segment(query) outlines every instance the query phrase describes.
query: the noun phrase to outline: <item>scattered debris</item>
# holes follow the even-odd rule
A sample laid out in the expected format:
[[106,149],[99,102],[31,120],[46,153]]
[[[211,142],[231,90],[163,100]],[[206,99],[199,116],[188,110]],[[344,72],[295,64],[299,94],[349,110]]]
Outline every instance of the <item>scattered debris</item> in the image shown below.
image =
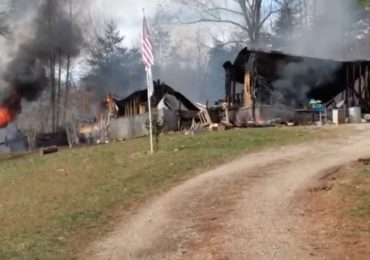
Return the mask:
[[213,124],[210,124],[209,128],[211,132],[212,131],[218,131],[219,127],[219,124],[215,123],[211,123]]
[[370,114],[364,114],[363,117],[368,123],[370,120]]
[[184,134],[187,135],[194,135],[201,132],[202,131],[202,127],[201,123],[197,123],[195,119],[193,118],[191,127],[187,130],[184,130]]
[[361,164],[362,163],[367,166],[368,165],[370,164],[370,158],[362,158],[358,160]]
[[319,179],[322,180],[329,179],[329,177],[331,177],[336,174],[340,171],[341,167],[336,167],[332,169],[331,169]]
[[333,184],[325,184],[315,187],[309,189],[310,193],[320,192],[321,191],[329,191],[333,189]]
[[56,146],[50,146],[48,147],[44,147],[40,149],[40,155],[45,155],[54,153],[58,152],[58,147]]

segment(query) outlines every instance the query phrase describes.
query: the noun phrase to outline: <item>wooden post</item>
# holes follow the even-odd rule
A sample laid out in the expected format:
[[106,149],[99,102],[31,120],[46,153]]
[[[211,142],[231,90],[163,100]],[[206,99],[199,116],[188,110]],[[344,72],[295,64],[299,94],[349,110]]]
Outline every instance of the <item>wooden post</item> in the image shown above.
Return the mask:
[[225,80],[225,102],[226,102],[228,106],[230,106],[231,100],[230,101],[231,91],[231,74],[233,69],[230,67],[225,67],[225,71],[226,75]]
[[255,66],[255,59],[253,60],[252,71],[251,84],[252,88],[251,86],[252,107],[252,111],[253,119],[255,124],[257,123],[256,120],[256,99],[255,95],[256,83],[256,76],[257,70]]
[[130,100],[131,116],[135,115],[134,114],[134,108],[133,103],[133,99]]
[[235,105],[236,95],[236,84],[235,75],[235,71],[233,71],[232,76],[233,83],[232,84],[232,104]]
[[369,75],[368,66],[366,63],[365,72],[365,78],[364,80],[366,92],[366,97],[365,97],[368,103],[370,101],[369,98],[370,98],[369,83]]
[[181,101],[178,100],[179,104],[178,111],[178,131],[182,130],[181,129]]
[[[364,97],[364,89],[362,83],[362,65],[360,62],[359,67],[359,86],[358,86],[360,97],[362,100]],[[359,105],[360,105],[361,100],[359,100],[358,106]]]
[[134,100],[135,102],[135,115],[139,114],[137,101],[137,97],[136,96]]
[[137,114],[136,113],[136,96],[134,96],[132,100],[133,110],[133,115]]
[[351,65],[347,64],[346,67],[346,71],[347,85],[345,91],[345,104],[347,111],[349,107],[349,101],[348,103],[349,99],[348,100],[349,92],[349,87],[351,83],[350,82],[349,67]]
[[352,84],[352,95],[351,106],[354,106],[355,104],[355,90],[356,74],[356,65],[353,65],[352,68],[353,72],[352,70],[353,77]]
[[248,71],[246,74],[245,72],[244,83],[244,107],[252,107],[252,103],[251,88],[251,75]]

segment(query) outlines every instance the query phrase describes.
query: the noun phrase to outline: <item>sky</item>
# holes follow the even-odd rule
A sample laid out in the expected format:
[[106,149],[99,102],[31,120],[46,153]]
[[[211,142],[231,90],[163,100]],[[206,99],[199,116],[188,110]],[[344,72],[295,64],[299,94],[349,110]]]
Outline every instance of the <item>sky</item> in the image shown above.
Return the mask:
[[142,22],[142,9],[145,8],[146,13],[148,16],[154,13],[157,5],[162,1],[160,0],[94,0],[95,2],[93,9],[97,10],[106,16],[114,19],[118,23],[120,31],[125,37],[125,44],[130,46],[135,45],[141,34]]

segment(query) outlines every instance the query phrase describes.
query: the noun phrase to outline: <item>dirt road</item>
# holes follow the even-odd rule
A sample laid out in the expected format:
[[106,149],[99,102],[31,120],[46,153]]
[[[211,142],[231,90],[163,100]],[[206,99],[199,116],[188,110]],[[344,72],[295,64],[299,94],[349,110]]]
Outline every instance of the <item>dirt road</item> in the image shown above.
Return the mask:
[[370,155],[370,127],[354,126],[353,137],[340,139],[323,141],[267,150],[247,155],[192,179],[173,189],[146,205],[106,238],[91,245],[85,255],[87,259],[283,259],[326,259],[324,255],[313,254],[313,250],[305,240],[305,236],[300,219],[303,214],[294,202],[295,196],[307,187],[313,179],[329,168],[344,164]]

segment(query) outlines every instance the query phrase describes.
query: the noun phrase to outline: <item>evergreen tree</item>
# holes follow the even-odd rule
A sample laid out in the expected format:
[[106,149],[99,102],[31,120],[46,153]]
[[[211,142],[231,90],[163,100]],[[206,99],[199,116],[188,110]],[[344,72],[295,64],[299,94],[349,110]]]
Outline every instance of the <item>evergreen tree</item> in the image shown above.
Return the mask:
[[150,21],[151,26],[150,30],[153,43],[154,52],[155,58],[155,64],[153,70],[155,75],[159,77],[163,76],[162,74],[165,67],[169,61],[171,54],[171,36],[168,25],[170,18],[163,5],[158,5],[156,12],[154,16]]
[[101,35],[97,35],[95,44],[90,47],[88,63],[90,65],[90,69],[87,74],[83,79],[88,88],[92,88],[97,95],[101,96],[109,93],[121,96],[130,94],[130,92],[144,86],[145,78],[144,68],[141,61],[141,55],[139,49],[132,49],[130,50],[121,46],[124,38],[119,32],[116,24],[112,21],[110,21],[105,23],[104,33]]
[[280,48],[284,47],[286,42],[291,40],[293,36],[294,29],[297,24],[298,2],[295,0],[274,0],[278,6],[278,16],[274,27],[275,35],[273,42],[274,48]]
[[209,71],[206,93],[212,93],[211,96],[212,100],[215,101],[225,96],[225,71],[222,65],[227,61],[233,62],[237,55],[240,48],[236,46],[226,46],[222,42],[215,40],[214,46],[209,50],[209,54],[208,73]]

